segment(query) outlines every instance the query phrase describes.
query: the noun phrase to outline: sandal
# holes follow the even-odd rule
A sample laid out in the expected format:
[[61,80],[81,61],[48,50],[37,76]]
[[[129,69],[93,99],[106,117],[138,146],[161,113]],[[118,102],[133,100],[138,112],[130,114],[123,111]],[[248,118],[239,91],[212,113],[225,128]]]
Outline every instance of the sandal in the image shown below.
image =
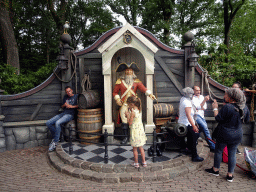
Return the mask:
[[142,165],[143,167],[147,167],[147,162],[143,162],[145,163],[142,162]]
[[139,168],[139,163],[132,163],[131,165],[135,167],[135,168]]

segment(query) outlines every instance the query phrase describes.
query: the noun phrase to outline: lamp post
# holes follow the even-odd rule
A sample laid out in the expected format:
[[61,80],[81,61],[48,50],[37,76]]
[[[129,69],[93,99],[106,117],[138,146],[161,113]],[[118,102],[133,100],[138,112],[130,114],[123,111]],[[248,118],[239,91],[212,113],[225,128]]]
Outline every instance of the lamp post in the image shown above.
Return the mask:
[[191,70],[190,75],[191,73],[190,77],[191,81],[190,82],[190,86],[194,86],[195,80],[195,67],[197,64],[198,59],[199,57],[196,53],[194,48],[195,46],[193,42],[191,44],[191,53],[188,57],[188,61],[190,72]]
[[60,48],[60,52],[56,59],[56,60],[58,63],[58,68],[61,72],[62,88],[62,97],[64,97],[65,93],[65,87],[67,86],[71,86],[72,82],[71,81],[71,74],[72,70],[71,63],[70,58],[71,60],[71,49],[73,49],[74,48],[70,47],[71,40],[71,36],[68,34],[67,29],[70,28],[70,27],[67,21],[66,22],[63,26],[64,30],[64,31],[60,38],[61,43]]
[[68,60],[64,55],[63,47],[61,44],[60,48],[60,52],[56,59],[56,60],[58,64],[58,68],[64,71],[65,73],[65,69],[66,71],[69,67],[68,66]]

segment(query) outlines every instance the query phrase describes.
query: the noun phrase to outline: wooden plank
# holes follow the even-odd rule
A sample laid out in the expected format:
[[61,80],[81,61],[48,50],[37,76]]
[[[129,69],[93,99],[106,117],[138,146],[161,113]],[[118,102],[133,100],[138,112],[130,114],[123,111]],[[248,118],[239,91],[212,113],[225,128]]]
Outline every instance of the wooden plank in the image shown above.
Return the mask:
[[47,120],[53,117],[58,114],[60,113],[58,111],[54,113],[41,113],[34,119],[37,120]]
[[[173,71],[173,73],[182,77],[184,77],[184,72],[182,72],[179,70],[172,68],[172,66],[168,66],[169,70],[171,70],[172,73]],[[162,67],[159,65],[155,65],[155,72],[157,73],[161,71],[163,71]]]
[[52,112],[56,113],[55,112],[60,110],[61,108],[59,104],[55,104],[57,105],[43,105],[40,111],[40,113],[54,113]]
[[202,77],[198,75],[195,75],[195,81],[200,82],[201,82]]
[[41,120],[37,121],[30,121],[14,122],[5,122],[3,123],[3,127],[7,128],[12,127],[21,127],[30,126],[34,126],[45,125],[45,124],[47,120]]
[[[168,67],[169,68],[171,69],[172,68],[181,72],[184,71],[184,67],[183,63],[177,63],[173,64],[166,64]],[[160,66],[156,61],[155,64],[156,69],[155,70],[157,69],[158,71]],[[161,69],[162,71],[162,68]]]
[[50,85],[46,87],[42,90],[40,91],[51,90],[61,90],[61,84],[50,84]]
[[33,121],[38,114],[42,106],[42,103],[39,103],[36,107],[35,111],[33,113],[30,118],[30,121]]
[[59,91],[58,95],[31,95],[31,96],[20,99],[18,100],[38,100],[38,104],[41,100],[53,99],[56,99],[57,98],[61,100],[62,100],[61,97],[61,95]]
[[32,113],[33,110],[34,112],[35,106],[33,105],[29,106],[13,106],[3,107],[3,115],[15,115],[26,114],[31,115]]
[[169,52],[167,51],[159,50],[156,54],[156,56],[161,57],[171,57],[180,56],[184,56],[179,54]]
[[85,65],[84,68],[84,72],[88,74],[89,74],[89,71],[91,71],[91,73],[94,72],[101,72],[102,74],[102,65],[95,65],[87,64],[89,65]]
[[102,65],[102,59],[85,59],[84,61],[84,65],[86,66],[89,65],[87,66],[96,65]]
[[168,64],[183,64],[184,62],[184,57],[178,59],[174,58],[176,59],[172,58],[168,58],[164,59],[165,63]]
[[[29,106],[11,106],[3,107],[3,115],[12,115],[27,114],[31,116],[32,112],[35,110],[36,106],[37,105],[31,105]],[[40,113],[42,112],[49,113],[57,111],[60,109],[60,104],[52,104],[48,105],[44,104],[41,108]]]
[[171,83],[168,81],[164,82],[156,82],[156,85],[157,89],[160,88],[174,88],[175,86]]
[[175,88],[157,88],[157,93],[167,93],[171,95],[181,96],[180,95],[180,93],[176,91],[178,90],[174,87]]
[[184,73],[185,68],[184,70],[184,64],[182,63],[177,63],[175,64],[165,64],[169,67],[167,68],[172,68]]
[[[39,102],[39,100],[33,99],[31,100],[23,100],[7,101],[1,101],[2,106],[12,106],[27,105],[37,105]],[[46,99],[40,100],[40,103],[45,104],[54,104],[63,102],[60,100],[62,99],[56,98],[54,99]]]
[[102,54],[100,53],[86,53],[88,54],[84,54],[84,55],[80,57],[79,55],[79,58],[83,58],[87,59],[91,58],[95,59],[96,58],[100,58],[101,59],[102,58]]
[[170,103],[175,102],[179,102],[181,97],[158,97],[158,102],[163,103],[167,103],[165,102]]
[[29,121],[29,119],[31,115],[27,114],[21,114],[19,115],[5,115],[5,122],[14,122],[25,121]]
[[45,90],[38,92],[32,95],[35,96],[50,95],[54,95],[55,96],[59,95],[60,96],[61,95],[60,90]]
[[[175,85],[165,73],[164,71],[160,71],[155,74],[155,78],[156,82],[161,82],[168,81],[173,84],[174,84],[175,88],[176,87]],[[184,78],[179,76],[175,76],[174,74],[174,76],[181,86],[184,84]]]
[[175,91],[177,92],[172,91],[174,92],[159,92],[157,93],[158,97],[183,97],[178,93],[180,92]]
[[174,75],[169,69],[160,57],[156,56],[155,57],[155,58],[158,63],[163,69],[166,74],[170,79],[179,91],[181,94],[182,92],[182,88],[183,88],[182,86]]

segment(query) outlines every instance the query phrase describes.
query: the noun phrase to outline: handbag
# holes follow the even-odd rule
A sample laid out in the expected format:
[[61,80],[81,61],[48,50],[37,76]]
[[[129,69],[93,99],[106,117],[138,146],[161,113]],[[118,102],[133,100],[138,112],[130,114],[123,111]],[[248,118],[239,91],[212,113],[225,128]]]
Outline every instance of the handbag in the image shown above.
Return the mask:
[[218,133],[220,129],[219,123],[216,128],[214,130],[212,134],[212,138],[216,139],[218,135]]

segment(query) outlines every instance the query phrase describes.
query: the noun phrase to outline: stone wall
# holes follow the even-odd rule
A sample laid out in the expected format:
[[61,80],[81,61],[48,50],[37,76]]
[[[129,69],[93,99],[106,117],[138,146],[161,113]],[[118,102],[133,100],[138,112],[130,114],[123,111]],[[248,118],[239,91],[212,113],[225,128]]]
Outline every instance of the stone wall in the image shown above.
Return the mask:
[[4,117],[5,116],[1,116],[0,127],[0,152],[3,152],[7,150],[13,150],[17,149],[30,148],[38,146],[44,146],[49,145],[49,144],[51,140],[51,135],[48,129],[45,124],[45,120],[37,121],[36,121],[15,122],[3,123]]

